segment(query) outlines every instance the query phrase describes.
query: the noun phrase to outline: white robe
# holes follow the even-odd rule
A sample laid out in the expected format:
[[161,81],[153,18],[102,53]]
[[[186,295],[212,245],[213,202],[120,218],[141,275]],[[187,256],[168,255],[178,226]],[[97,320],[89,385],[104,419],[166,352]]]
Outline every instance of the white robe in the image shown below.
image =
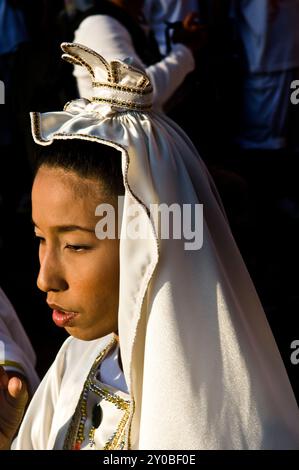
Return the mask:
[[147,21],[150,27],[153,31],[161,52],[164,56],[166,53],[166,41],[165,30],[166,26],[165,21],[173,23],[173,22],[182,21],[187,14],[191,12],[197,12],[199,9],[199,4],[198,0],[184,0],[183,2],[179,0],[147,0],[144,4],[143,10]]
[[[70,337],[66,340],[59,351],[55,360],[39,387],[30,404],[17,436],[12,446],[13,450],[41,450],[62,449],[71,420],[75,412],[85,381],[96,358],[111,340],[111,335],[101,339],[87,342]],[[91,447],[88,442],[88,432],[91,427],[91,411],[94,404],[98,401],[96,395],[90,394],[88,400],[88,418],[85,426],[86,430],[86,439],[81,446],[83,450],[103,449],[116,431],[125,412],[106,400],[102,400],[103,419],[95,434],[95,446]],[[97,379],[95,384],[126,401],[130,400],[128,393],[117,389],[113,386],[104,384]],[[112,378],[110,374],[110,381],[114,382],[116,376]],[[121,384],[121,380],[118,378],[116,384]],[[115,364],[114,370],[118,371]]]
[[[135,66],[146,70],[147,75],[150,77],[154,90],[154,102],[157,107],[161,108],[181,84],[189,73],[193,71],[195,67],[195,63],[192,52],[188,48],[182,44],[177,44],[173,46],[173,51],[167,56],[159,62],[148,67],[144,65],[134,49],[133,43],[130,35],[126,28],[117,20],[107,15],[92,15],[83,20],[76,32],[74,41],[91,48],[100,54],[103,54],[108,60],[117,59],[123,60],[130,58]],[[76,78],[80,96],[89,99],[92,95],[92,88],[90,78],[88,72],[79,66],[74,66],[74,74]]]

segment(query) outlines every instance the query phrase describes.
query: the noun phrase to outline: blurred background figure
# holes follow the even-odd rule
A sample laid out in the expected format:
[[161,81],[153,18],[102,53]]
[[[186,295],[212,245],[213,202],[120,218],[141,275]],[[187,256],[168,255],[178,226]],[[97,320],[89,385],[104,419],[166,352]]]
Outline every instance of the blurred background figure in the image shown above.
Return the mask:
[[[108,60],[118,58],[122,60],[129,59],[134,64],[145,69],[152,82],[154,90],[154,103],[156,107],[163,107],[190,72],[194,70],[195,66],[194,52],[201,47],[201,31],[197,26],[178,43],[174,45],[170,54],[162,58],[158,45],[148,27],[144,22],[143,10],[144,0],[136,0],[128,2],[124,0],[100,0],[94,2],[95,6],[86,12],[75,32],[74,42],[82,44],[93,49],[100,54],[104,55]],[[75,70],[80,96],[87,98],[91,96],[91,85],[88,73],[75,65]]]
[[225,154],[230,151],[232,137],[236,124],[236,109],[238,109],[240,96],[239,89],[241,66],[234,26],[230,16],[231,0],[147,0],[144,5],[144,13],[149,26],[153,30],[162,55],[170,52],[176,42],[180,42],[184,38],[183,31],[186,18],[195,16],[197,23],[205,27],[205,40],[195,54],[195,67],[193,72],[188,75],[167,102],[164,107],[166,113],[183,127],[194,143],[212,175],[223,200],[232,226],[237,238],[238,233],[248,229],[248,191],[246,181],[238,174],[226,166]]
[[164,56],[170,51],[167,51],[167,24],[170,23],[182,22],[185,17],[191,12],[195,12],[199,13],[199,7],[200,1],[196,0],[145,0],[144,5],[143,12],[147,22],[154,34],[158,44],[161,55]]
[[292,127],[290,112],[290,83],[298,77],[299,63],[299,32],[298,28],[299,16],[299,6],[297,0],[241,0],[232,2],[231,15],[236,23],[243,49],[245,66],[243,84],[241,109],[242,109],[238,140],[240,147],[245,149],[272,150],[277,150],[289,148],[294,145],[298,150],[298,132],[296,136],[296,142],[291,141],[288,125]]
[[35,371],[36,357],[29,340],[22,326],[12,305],[0,287],[0,365],[9,373],[17,374],[26,380],[29,393],[31,396],[36,389],[39,383],[39,379]]
[[[253,210],[257,218],[256,222],[260,227],[264,227],[267,239],[277,231],[277,216],[285,217],[287,223],[299,221],[298,188],[297,182],[298,166],[299,136],[298,132],[299,116],[298,108],[292,105],[290,99],[292,81],[299,78],[299,4],[297,0],[242,0],[231,2],[230,14],[239,38],[243,70],[241,78],[240,99],[233,139],[234,152],[234,168],[246,179],[252,192],[251,198],[254,203]],[[280,234],[274,245],[282,240]]]
[[255,187],[263,191],[266,180],[268,198],[275,201],[277,208],[291,218],[299,220],[299,213],[297,181],[298,165],[299,137],[298,133],[299,115],[298,109],[291,104],[290,98],[291,82],[299,78],[299,4],[297,0],[242,0],[233,3],[231,13],[237,27],[243,49],[245,66],[242,82],[242,92],[240,105],[239,126],[235,128],[235,143],[239,149],[243,150],[239,163],[244,174],[253,180]]
[[[297,277],[290,268],[291,264],[297,265],[299,258],[297,243],[299,229],[298,156],[298,143],[299,107],[291,104],[291,82],[299,77],[299,2],[295,0],[239,0],[231,1],[230,16],[237,34],[239,59],[241,67],[239,94],[239,107],[235,109],[236,117],[232,135],[232,147],[229,156],[225,158],[227,166],[240,174],[249,187],[250,212],[250,235],[243,233],[241,243],[249,257],[253,257],[252,272],[274,331],[277,332],[282,351],[285,351],[292,329],[298,332],[298,322],[293,314],[299,308],[299,298],[297,292]],[[283,357],[288,364],[290,373],[295,373],[294,367],[290,365],[288,354]],[[298,388],[299,382],[297,377],[296,385]]]

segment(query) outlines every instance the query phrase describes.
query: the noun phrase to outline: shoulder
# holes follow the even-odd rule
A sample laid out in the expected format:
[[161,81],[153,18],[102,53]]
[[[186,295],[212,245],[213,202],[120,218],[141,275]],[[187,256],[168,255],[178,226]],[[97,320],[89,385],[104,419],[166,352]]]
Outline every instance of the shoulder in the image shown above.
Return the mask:
[[95,32],[99,33],[104,36],[107,31],[111,31],[125,34],[129,34],[126,28],[116,19],[108,15],[98,14],[89,16],[82,21],[79,26],[76,32],[90,31],[90,33]]
[[82,44],[92,49],[101,54],[105,55],[105,59],[113,58],[121,56],[118,48],[128,47],[128,44],[131,44],[131,37],[129,32],[118,20],[106,15],[92,15],[83,20],[75,32],[75,42]]
[[108,336],[91,341],[85,341],[70,337],[65,340],[57,354],[55,359],[42,381],[43,387],[47,384],[55,383],[56,395],[59,389],[69,382],[74,380],[80,383],[84,380],[98,355],[103,351],[113,338],[113,335],[106,335]]

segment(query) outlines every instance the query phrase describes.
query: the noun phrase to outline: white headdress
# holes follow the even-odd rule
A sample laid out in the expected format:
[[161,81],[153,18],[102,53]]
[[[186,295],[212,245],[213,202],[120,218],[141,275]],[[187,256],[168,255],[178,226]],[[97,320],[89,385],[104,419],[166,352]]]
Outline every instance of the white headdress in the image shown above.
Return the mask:
[[[33,135],[36,142],[43,145],[51,144],[55,139],[86,139],[113,146],[121,151],[125,188],[124,221],[132,206],[140,206],[139,223],[148,229],[145,239],[122,237],[120,243],[120,275],[119,332],[124,372],[134,404],[128,438],[133,449],[272,449],[299,448],[299,417],[297,405],[281,358],[261,305],[233,238],[213,184],[205,167],[189,139],[179,127],[163,115],[150,111],[151,83],[143,72],[118,61],[108,63],[100,56],[79,44],[63,44],[64,58],[87,68],[93,80],[95,93],[93,101],[77,100],[67,105],[64,112],[32,114]],[[204,205],[203,245],[200,249],[186,250],[186,237],[165,239],[161,235],[161,226],[151,217],[150,204]]]

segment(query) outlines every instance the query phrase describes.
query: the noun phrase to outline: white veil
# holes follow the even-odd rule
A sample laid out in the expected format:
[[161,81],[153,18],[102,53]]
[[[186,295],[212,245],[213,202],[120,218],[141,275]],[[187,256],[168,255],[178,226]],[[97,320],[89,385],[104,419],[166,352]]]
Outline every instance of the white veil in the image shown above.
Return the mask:
[[[126,189],[124,203],[124,222],[136,202],[140,208],[139,223],[148,229],[148,238],[134,239],[123,236],[120,243],[119,335],[124,371],[133,402],[127,447],[138,449],[299,449],[299,416],[297,404],[279,352],[251,280],[237,248],[209,174],[191,142],[181,129],[164,115],[150,111],[151,85],[145,74],[121,62],[108,63],[100,56],[83,46],[63,43],[64,58],[89,69],[94,85],[94,100],[79,100],[69,103],[63,112],[32,114],[33,135],[37,144],[48,145],[55,139],[77,138],[96,141],[121,149],[124,180]],[[149,206],[153,204],[204,204],[203,247],[197,250],[186,250],[186,239],[162,239],[160,226],[150,217]],[[126,229],[123,221],[122,235]]]

